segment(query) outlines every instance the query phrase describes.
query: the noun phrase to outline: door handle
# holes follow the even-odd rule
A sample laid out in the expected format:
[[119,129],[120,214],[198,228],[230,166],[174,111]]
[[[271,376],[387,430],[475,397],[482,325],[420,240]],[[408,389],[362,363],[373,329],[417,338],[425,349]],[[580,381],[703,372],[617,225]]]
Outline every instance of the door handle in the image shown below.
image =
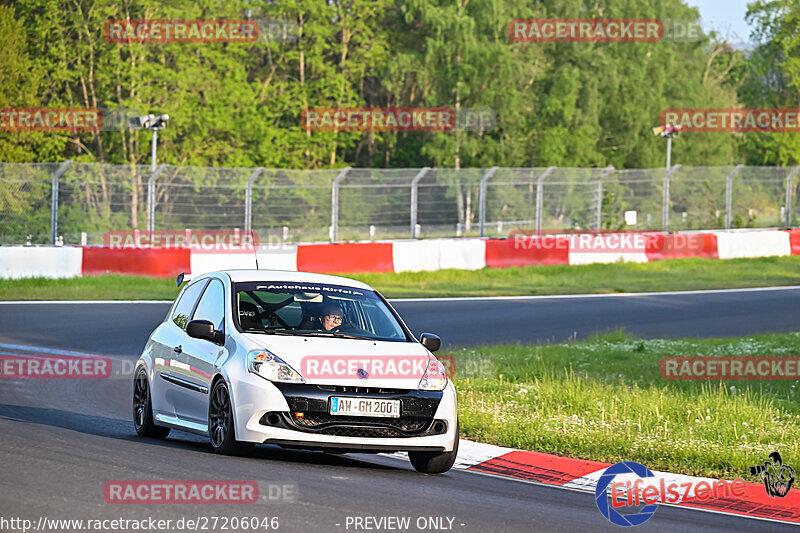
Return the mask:
[[180,345],[176,346],[175,346],[173,350],[177,353],[182,353],[182,346]]

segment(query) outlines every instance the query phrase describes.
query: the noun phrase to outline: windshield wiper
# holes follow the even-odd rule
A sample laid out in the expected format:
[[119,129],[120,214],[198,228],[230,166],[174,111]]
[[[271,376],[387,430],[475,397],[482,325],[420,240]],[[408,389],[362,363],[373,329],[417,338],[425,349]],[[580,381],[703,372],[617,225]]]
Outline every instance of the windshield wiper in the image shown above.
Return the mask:
[[281,330],[273,330],[251,329],[246,329],[245,332],[248,333],[256,333],[276,335],[281,335],[296,336],[296,334],[292,332]]
[[362,336],[346,333],[341,332],[325,331],[305,331],[300,334],[306,336],[321,336],[343,338],[353,339],[370,340],[374,341],[375,339],[371,337]]

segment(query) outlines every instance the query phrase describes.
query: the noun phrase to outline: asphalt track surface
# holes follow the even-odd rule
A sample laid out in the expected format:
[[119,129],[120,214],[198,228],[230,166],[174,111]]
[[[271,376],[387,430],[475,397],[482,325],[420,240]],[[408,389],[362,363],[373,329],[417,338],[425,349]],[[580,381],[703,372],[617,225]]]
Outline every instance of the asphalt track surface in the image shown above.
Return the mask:
[[[441,475],[421,475],[399,458],[361,454],[341,456],[261,446],[241,457],[216,456],[203,438],[175,431],[164,441],[137,437],[131,421],[131,384],[128,370],[154,326],[165,316],[167,304],[0,304],[0,352],[8,354],[29,352],[10,343],[111,355],[116,369],[109,380],[0,380],[0,518],[23,517],[37,522],[40,517],[84,519],[173,519],[173,524],[182,517],[279,517],[279,531],[303,532],[378,531],[347,526],[349,518],[390,516],[411,517],[410,528],[383,531],[527,532],[532,531],[619,531],[597,512],[593,495],[457,470]],[[556,341],[622,326],[643,337],[718,336],[797,330],[800,323],[799,289],[790,290],[631,296],[607,298],[543,298],[526,300],[400,301],[395,304],[415,332],[434,331],[453,344]],[[260,485],[261,500],[250,505],[124,505],[104,503],[103,485],[112,480],[254,480]],[[796,530],[795,526],[663,506],[638,531],[763,531]],[[417,520],[429,517],[452,517],[452,529],[417,528]],[[269,486],[288,486],[287,498],[271,496]]]

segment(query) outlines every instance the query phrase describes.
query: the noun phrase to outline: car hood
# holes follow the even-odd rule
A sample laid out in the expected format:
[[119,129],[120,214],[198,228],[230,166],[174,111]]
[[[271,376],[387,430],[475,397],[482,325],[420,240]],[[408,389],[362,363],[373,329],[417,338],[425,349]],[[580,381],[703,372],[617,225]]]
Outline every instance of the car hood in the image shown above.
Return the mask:
[[269,335],[246,333],[247,338],[280,358],[301,374],[307,383],[350,386],[385,388],[416,389],[427,367],[427,361],[435,359],[426,348],[417,342],[394,342],[336,338]]

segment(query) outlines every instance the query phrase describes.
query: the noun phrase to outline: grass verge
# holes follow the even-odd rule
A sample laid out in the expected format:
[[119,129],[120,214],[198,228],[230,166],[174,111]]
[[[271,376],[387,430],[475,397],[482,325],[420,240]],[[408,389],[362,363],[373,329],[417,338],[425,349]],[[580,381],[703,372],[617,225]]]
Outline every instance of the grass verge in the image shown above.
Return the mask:
[[[425,297],[490,296],[638,292],[751,287],[787,285],[800,285],[800,256],[721,260],[691,258],[642,263],[540,266],[502,269],[483,269],[475,271],[453,270],[408,273],[344,274],[372,285],[388,297]],[[3,280],[0,284],[0,300],[173,299],[177,293],[174,279],[158,279],[131,276],[105,275],[89,277],[53,280],[38,278]]]
[[780,451],[788,465],[800,466],[800,386],[797,381],[666,381],[659,376],[659,360],[666,356],[777,356],[800,355],[800,333],[721,339],[685,340],[640,340],[621,333],[610,333],[584,342],[531,347],[513,346],[466,349],[451,353],[456,363],[455,382],[458,391],[460,423],[463,437],[504,446],[614,463],[625,460],[636,461],[654,469],[701,476],[759,481],[749,475],[748,467],[763,462],[771,451]]

